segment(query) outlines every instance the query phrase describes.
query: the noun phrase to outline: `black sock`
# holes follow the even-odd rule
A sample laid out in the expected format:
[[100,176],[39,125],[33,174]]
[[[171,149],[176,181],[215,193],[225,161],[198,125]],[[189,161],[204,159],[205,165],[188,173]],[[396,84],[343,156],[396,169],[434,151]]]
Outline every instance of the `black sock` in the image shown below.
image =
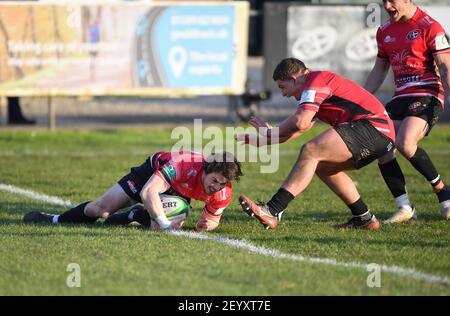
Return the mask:
[[151,223],[151,219],[149,214],[147,210],[143,208],[137,208],[133,211],[133,215],[132,220],[137,222],[146,227],[150,227]]
[[428,155],[424,150],[418,147],[415,154],[409,159],[410,163],[414,166],[414,168],[422,174],[430,183],[433,186],[437,185],[440,181],[440,176]]
[[90,201],[88,201],[70,209],[59,216],[58,221],[60,223],[92,223],[94,222],[98,219],[96,218],[89,217],[85,215],[84,210],[86,206]]
[[395,198],[400,196],[406,194],[406,184],[404,176],[402,171],[396,159],[394,159],[385,164],[378,164],[380,170],[386,184],[394,197]]
[[295,198],[290,192],[282,188],[281,187],[278,191],[271,199],[267,204],[272,215],[276,216],[287,208],[288,204]]
[[360,199],[359,199],[355,202],[351,204],[348,205],[351,211],[352,215],[356,217],[360,217],[363,221],[369,220],[373,217],[369,210],[367,206],[363,201],[361,197]]
[[440,203],[450,199],[450,189],[448,185],[445,185],[445,187],[437,193],[436,192],[439,202]]

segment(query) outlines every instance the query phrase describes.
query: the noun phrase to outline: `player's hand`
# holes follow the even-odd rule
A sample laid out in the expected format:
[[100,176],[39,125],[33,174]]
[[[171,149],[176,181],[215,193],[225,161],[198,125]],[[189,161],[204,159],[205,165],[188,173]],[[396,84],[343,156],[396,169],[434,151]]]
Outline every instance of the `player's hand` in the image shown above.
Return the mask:
[[[184,220],[179,220],[177,221],[171,221],[171,223],[169,227],[164,230],[180,230],[184,223]],[[152,220],[151,221],[150,230],[162,230],[160,226],[156,221]]]
[[184,221],[185,220],[179,220],[177,221],[171,221],[171,224],[168,229],[171,230],[177,230],[181,229],[182,225],[183,227]]
[[[257,129],[260,134],[262,128],[266,128],[269,129],[273,127],[267,122],[266,122],[255,116],[252,116],[249,121],[249,124],[256,128]],[[263,136],[265,136],[264,134]]]
[[209,213],[204,210],[201,215],[198,221],[197,220],[196,229],[198,231],[210,231],[214,229],[219,226],[220,222],[221,215],[213,215]]
[[258,147],[262,146],[263,142],[261,142],[260,136],[255,134],[237,134],[235,138],[236,141],[244,145],[247,144],[257,147]]

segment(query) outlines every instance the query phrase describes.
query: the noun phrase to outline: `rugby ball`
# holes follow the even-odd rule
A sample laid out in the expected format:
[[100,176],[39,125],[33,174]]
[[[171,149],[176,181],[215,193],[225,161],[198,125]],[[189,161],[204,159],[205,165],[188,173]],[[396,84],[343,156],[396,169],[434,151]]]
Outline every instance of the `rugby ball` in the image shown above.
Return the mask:
[[178,196],[166,195],[162,194],[160,197],[166,217],[171,221],[174,220],[185,220],[188,215],[190,206],[188,202],[184,199]]

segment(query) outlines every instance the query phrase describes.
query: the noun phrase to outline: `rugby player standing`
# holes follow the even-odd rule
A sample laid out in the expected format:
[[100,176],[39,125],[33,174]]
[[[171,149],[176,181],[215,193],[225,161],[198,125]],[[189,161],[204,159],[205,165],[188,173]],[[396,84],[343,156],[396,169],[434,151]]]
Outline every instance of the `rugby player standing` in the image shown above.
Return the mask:
[[[369,92],[374,93],[383,82],[390,67],[392,67],[395,81],[395,93],[391,101],[386,105],[386,109],[394,124],[397,136],[395,146],[411,165],[427,179],[437,196],[440,206],[441,213],[444,219],[450,219],[450,189],[444,182],[425,150],[417,146],[419,141],[427,136],[443,111],[446,98],[448,103],[450,92],[450,48],[445,35],[445,31],[439,23],[419,8],[410,0],[384,0],[383,4],[390,17],[377,31],[378,55],[374,66],[364,86]],[[416,217],[416,211],[408,196],[405,178],[393,152],[389,153],[379,161],[379,167],[386,183],[396,201],[398,209],[385,223],[405,222]]]
[[306,189],[315,174],[347,205],[353,216],[348,222],[335,226],[339,228],[353,228],[378,229],[380,224],[359,195],[355,185],[345,171],[362,168],[374,160],[393,150],[395,139],[395,129],[382,104],[370,93],[351,81],[337,74],[327,71],[315,71],[308,69],[302,61],[294,58],[286,58],[279,63],[273,73],[273,77],[284,97],[294,97],[299,103],[296,112],[284,120],[278,127],[278,137],[271,137],[277,134],[269,124],[257,118],[251,119],[249,123],[260,130],[261,135],[255,142],[251,134],[237,134],[237,140],[251,145],[260,145],[286,142],[307,132],[312,128],[316,117],[332,127],[302,146],[298,159],[281,187],[268,203],[256,203],[244,194],[239,199],[242,209],[250,215],[254,216],[268,229],[273,229],[277,226],[282,214],[292,200]]

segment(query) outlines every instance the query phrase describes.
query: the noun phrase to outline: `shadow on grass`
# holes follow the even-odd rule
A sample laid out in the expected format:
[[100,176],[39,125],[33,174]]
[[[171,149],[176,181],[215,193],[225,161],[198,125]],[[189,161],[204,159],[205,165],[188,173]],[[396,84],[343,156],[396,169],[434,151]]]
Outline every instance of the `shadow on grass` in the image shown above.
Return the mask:
[[[351,215],[349,211],[345,209],[339,210],[334,209],[334,210],[319,211],[315,212],[311,211],[304,212],[298,211],[293,212],[288,210],[283,214],[282,221],[294,221],[303,222],[307,221],[322,222],[330,222],[341,223],[351,218]],[[227,210],[223,217],[224,221],[237,222],[247,221],[245,219],[254,220],[240,209],[234,208],[233,209]],[[433,213],[429,213],[418,214],[418,219],[414,222],[429,222],[444,221],[439,212],[437,211]],[[386,212],[374,212],[375,215],[380,222],[390,217],[394,213]]]
[[[301,222],[307,220],[313,220],[319,222],[328,222],[331,220],[341,221],[345,217],[345,213],[336,213],[336,211],[311,213],[312,212],[304,213],[291,213],[288,211],[283,214],[282,221],[286,220],[293,221],[297,221]],[[224,213],[223,218],[224,220],[232,222],[240,222],[247,219],[252,220],[254,219],[242,211],[238,210],[239,211],[233,211]],[[349,219],[350,215],[351,214],[347,214]]]

